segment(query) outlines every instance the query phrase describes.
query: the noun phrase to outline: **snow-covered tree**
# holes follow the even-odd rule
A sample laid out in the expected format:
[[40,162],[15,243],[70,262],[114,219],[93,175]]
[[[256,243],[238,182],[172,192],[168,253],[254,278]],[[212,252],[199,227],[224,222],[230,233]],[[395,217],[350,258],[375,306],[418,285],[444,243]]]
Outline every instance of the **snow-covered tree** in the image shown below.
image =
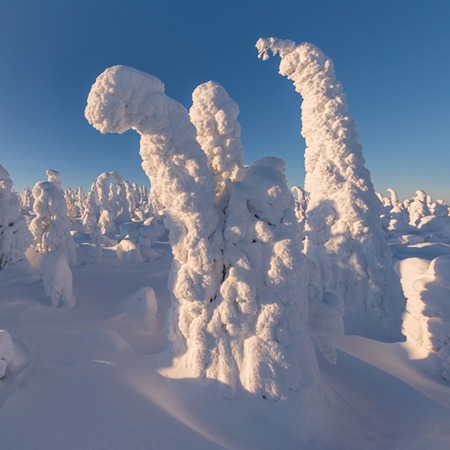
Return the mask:
[[437,199],[435,203],[433,205],[432,214],[433,214],[438,217],[445,217],[449,215],[449,206],[445,201],[441,199]]
[[86,232],[90,233],[96,223],[100,228],[102,234],[116,234],[120,224],[131,220],[130,213],[130,204],[125,181],[121,175],[115,171],[100,173],[97,179],[92,185],[84,202],[84,211],[82,219]]
[[25,187],[27,188],[24,188],[20,196],[20,203],[22,214],[27,215],[29,214],[33,207],[34,200],[31,189],[29,187]]
[[414,227],[417,226],[421,219],[424,217],[431,215],[428,203],[428,196],[422,189],[417,190],[414,198],[412,198],[408,205],[408,209],[410,221],[410,225]]
[[8,172],[4,167],[0,165],[0,271],[6,267],[11,266],[24,259],[26,250],[32,242],[32,237],[29,231],[25,220],[21,213],[20,209],[19,200],[15,193],[12,191],[13,183]]
[[324,292],[332,293],[344,302],[345,312],[344,320],[346,332],[384,340],[401,339],[401,315],[405,303],[398,277],[393,270],[391,255],[384,238],[379,219],[380,205],[365,165],[354,122],[347,110],[347,105],[341,84],[337,81],[332,61],[317,47],[308,43],[298,45],[294,42],[270,38],[259,40],[257,44],[260,58],[268,59],[270,50],[281,57],[280,73],[293,81],[296,90],[302,97],[302,134],[306,141],[305,162],[306,169],[305,188],[310,194],[306,226],[306,253],[316,262],[320,269]]
[[243,151],[240,139],[241,128],[237,118],[239,114],[239,108],[221,85],[215,82],[210,81],[198,86],[192,94],[193,103],[189,113],[190,119],[197,131],[197,140],[208,158],[209,167],[214,178],[216,189],[216,203],[220,204],[220,199],[224,196],[224,192],[229,181],[233,181],[239,178],[239,171],[243,164]]
[[93,183],[87,195],[83,205],[83,209],[82,222],[86,233],[90,234],[98,225],[98,221],[100,213],[99,208],[97,204],[96,199],[95,183]]
[[388,188],[387,191],[388,191],[390,195],[390,199],[392,207],[396,208],[399,204],[398,194],[397,194],[396,190],[392,188]]
[[[308,294],[313,289],[308,259],[302,254],[298,234],[298,224],[293,211],[294,202],[283,174],[283,163],[276,158],[263,160],[244,170],[242,180],[230,180],[240,163],[241,155],[226,155],[239,148],[240,142],[226,143],[222,135],[239,129],[230,121],[236,120],[235,112],[228,118],[213,105],[215,99],[224,97],[222,88],[200,89],[197,93],[212,95],[204,102],[205,110],[195,110],[195,117],[208,124],[207,133],[197,136],[184,107],[164,94],[164,85],[155,77],[127,67],[115,66],[101,74],[91,89],[85,114],[89,122],[101,132],[124,132],[131,128],[140,133],[143,167],[151,180],[152,188],[166,212],[174,258],[170,276],[170,284],[173,300],[171,307],[171,335],[178,375],[215,378],[233,386],[240,384],[249,391],[267,398],[275,399],[320,391],[320,379],[309,335]],[[221,209],[224,198],[220,193],[224,185],[229,185],[226,208]],[[209,141],[218,139],[220,151],[209,152]],[[209,167],[216,167],[216,184]],[[216,123],[206,116],[211,114],[220,118]],[[205,146],[209,161],[197,142]],[[324,332],[322,336],[325,349],[327,340]],[[216,133],[218,124],[224,133]]]
[[50,181],[43,181],[37,183],[33,189],[35,218],[30,222],[30,229],[34,238],[34,246],[36,251],[43,255],[41,270],[45,291],[54,306],[63,305],[69,307],[74,307],[76,303],[73,293],[72,282],[72,274],[69,263],[75,263],[75,246],[70,231],[70,225],[67,213],[67,207],[63,192],[59,186]]

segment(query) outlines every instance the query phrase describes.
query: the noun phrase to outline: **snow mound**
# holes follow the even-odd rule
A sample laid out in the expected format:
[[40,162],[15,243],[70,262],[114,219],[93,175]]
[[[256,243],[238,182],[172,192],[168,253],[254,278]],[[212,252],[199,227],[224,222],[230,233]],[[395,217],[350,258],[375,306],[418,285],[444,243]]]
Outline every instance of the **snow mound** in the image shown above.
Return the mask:
[[144,286],[123,302],[123,306],[127,308],[126,312],[121,314],[121,317],[133,322],[138,322],[143,325],[146,331],[150,331],[154,330],[158,319],[158,304],[155,292],[150,286]]
[[10,334],[5,330],[0,330],[0,379],[4,377],[9,363],[11,363],[14,356],[14,346]]

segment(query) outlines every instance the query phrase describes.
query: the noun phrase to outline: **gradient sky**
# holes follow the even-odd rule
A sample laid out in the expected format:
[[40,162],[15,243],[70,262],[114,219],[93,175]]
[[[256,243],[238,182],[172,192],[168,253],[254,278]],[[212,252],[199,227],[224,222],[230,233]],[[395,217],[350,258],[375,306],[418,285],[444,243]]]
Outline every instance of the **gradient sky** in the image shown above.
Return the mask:
[[118,135],[102,135],[91,127],[83,116],[88,92],[96,77],[107,67],[118,64],[128,65],[155,75],[165,83],[167,94],[190,108],[192,92],[197,85],[209,80],[220,82],[239,106],[246,163],[266,156],[277,156],[286,160],[288,183],[303,185],[305,144],[300,135],[300,98],[289,81],[278,75],[278,57],[263,62],[257,58],[255,43],[259,37],[274,37],[314,43],[333,59],[338,77],[346,91],[350,112],[356,121],[365,158],[377,191],[385,193],[386,187],[394,187],[404,199],[420,187],[435,198],[450,199],[450,0],[277,0],[273,1],[163,0],[0,0],[0,162],[10,173],[17,191],[46,178],[45,169],[50,168],[61,171],[63,187],[89,186],[101,172],[116,170],[132,183],[149,184],[140,166],[139,139],[135,132]]

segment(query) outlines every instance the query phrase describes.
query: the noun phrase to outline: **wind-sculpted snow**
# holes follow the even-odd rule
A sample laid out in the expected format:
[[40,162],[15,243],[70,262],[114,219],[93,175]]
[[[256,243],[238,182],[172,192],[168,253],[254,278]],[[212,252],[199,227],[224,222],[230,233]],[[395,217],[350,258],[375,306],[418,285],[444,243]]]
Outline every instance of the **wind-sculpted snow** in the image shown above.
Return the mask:
[[19,200],[12,190],[13,183],[7,170],[0,165],[0,270],[13,265],[25,259],[25,252],[32,241],[32,237],[27,227],[26,221],[21,214]]
[[[102,132],[123,132],[132,127],[141,134],[141,153],[144,169],[151,180],[152,190],[165,209],[174,259],[171,270],[169,286],[173,299],[171,306],[171,337],[173,344],[173,364],[165,373],[175,377],[205,377],[217,379],[234,388],[241,386],[247,391],[267,399],[294,398],[297,413],[302,410],[299,420],[306,424],[308,420],[307,404],[323,402],[322,387],[308,327],[309,299],[320,296],[319,289],[315,287],[312,263],[302,254],[299,227],[294,211],[294,201],[284,175],[284,162],[276,158],[266,158],[247,168],[242,167],[242,151],[239,139],[238,108],[219,84],[208,83],[196,89],[191,114],[197,126],[198,136],[185,108],[165,95],[162,83],[152,76],[127,67],[116,66],[109,69],[99,76],[89,95],[86,116],[90,123]],[[329,354],[328,336],[317,334],[322,348]]]
[[228,180],[233,181],[239,177],[239,170],[243,164],[243,151],[240,139],[240,125],[237,119],[239,112],[238,106],[229,96],[223,87],[217,83],[210,81],[197,87],[192,94],[193,103],[189,113],[190,119],[197,129],[197,140],[208,157],[209,167],[214,177],[216,188],[216,201],[222,197]]
[[379,220],[380,203],[375,194],[364,160],[353,120],[347,111],[347,105],[342,87],[336,78],[332,61],[318,48],[308,42],[298,45],[294,42],[271,38],[259,40],[256,45],[262,58],[267,60],[270,51],[281,56],[280,74],[293,81],[296,90],[302,97],[302,134],[306,141],[305,162],[306,169],[305,190],[310,193],[306,225],[306,253],[319,265],[324,292],[331,292],[344,302],[345,312],[344,318],[346,333],[355,334],[386,340],[401,339],[400,326],[404,300],[398,278],[392,268],[391,254],[385,241]]

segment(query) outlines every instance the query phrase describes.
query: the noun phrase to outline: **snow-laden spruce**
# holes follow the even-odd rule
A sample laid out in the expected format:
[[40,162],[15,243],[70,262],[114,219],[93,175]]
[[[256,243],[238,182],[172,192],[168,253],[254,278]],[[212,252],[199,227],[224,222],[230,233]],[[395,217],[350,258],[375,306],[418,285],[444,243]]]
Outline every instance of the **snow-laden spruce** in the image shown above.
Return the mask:
[[239,107],[229,96],[225,89],[218,83],[210,81],[198,86],[192,94],[192,106],[189,112],[191,121],[196,128],[198,142],[208,158],[209,167],[214,177],[216,189],[216,203],[220,203],[228,182],[239,178],[239,171],[243,164],[243,151],[240,139],[241,128],[237,118],[239,114]]
[[414,227],[418,225],[421,219],[427,216],[430,216],[431,214],[428,202],[428,195],[422,190],[420,189],[416,191],[415,197],[411,201],[408,206],[409,217],[410,221],[409,224]]
[[[37,253],[42,254],[42,260],[41,271],[45,292],[52,302],[52,306],[60,306],[73,307],[77,305],[73,292],[72,272],[69,264],[76,264],[75,244],[70,233],[70,224],[67,214],[67,206],[63,192],[56,178],[56,183],[49,181],[38,182],[33,189],[33,195],[35,199],[33,211],[35,215],[29,226],[34,238],[34,247]],[[48,178],[54,179],[52,173]]]
[[[173,297],[171,308],[171,328],[175,361],[171,375],[214,378],[234,387],[241,385],[249,392],[273,399],[292,397],[300,398],[305,409],[321,392],[320,379],[308,329],[309,296],[319,295],[318,289],[314,289],[309,261],[301,252],[301,244],[298,239],[298,224],[293,210],[294,202],[283,173],[284,163],[275,158],[265,159],[244,170],[240,165],[242,160],[240,143],[228,141],[226,135],[238,140],[237,110],[222,88],[215,84],[206,84],[212,89],[198,89],[203,99],[195,105],[192,113],[204,126],[197,125],[201,131],[198,137],[184,107],[164,94],[163,84],[155,77],[127,67],[115,66],[101,74],[91,89],[85,114],[89,122],[101,132],[123,132],[131,128],[141,133],[141,153],[144,169],[151,180],[152,188],[166,211],[174,257],[170,278],[170,286]],[[241,180],[232,181],[235,173],[243,169]],[[217,99],[226,99],[225,106],[215,105]],[[226,197],[219,195],[227,184],[229,188]],[[227,109],[231,106],[231,114],[227,117]],[[198,142],[205,146],[205,154]],[[307,421],[306,411],[301,417]]]
[[102,133],[110,132],[121,133],[134,128],[141,136],[140,154],[143,160],[142,167],[151,181],[153,194],[168,211],[166,217],[170,231],[170,240],[174,257],[170,278],[170,289],[174,298],[172,305],[173,337],[175,344],[175,353],[185,354],[193,376],[203,376],[208,359],[206,329],[209,305],[217,293],[218,282],[223,266],[220,253],[213,242],[218,222],[218,216],[214,206],[214,180],[208,168],[207,159],[196,140],[196,133],[185,108],[177,102],[165,95],[163,82],[153,76],[125,66],[115,66],[106,70],[98,77],[89,94],[85,114],[88,121]]
[[25,259],[25,252],[33,240],[29,231],[25,220],[21,213],[19,200],[12,189],[13,183],[8,172],[4,167],[0,165],[0,270],[13,265]]
[[391,255],[384,238],[379,219],[380,205],[365,165],[354,122],[347,110],[347,105],[341,84],[337,81],[332,61],[317,47],[309,43],[297,44],[291,41],[271,38],[259,40],[256,45],[260,55],[265,61],[269,56],[269,51],[280,56],[280,74],[293,81],[296,90],[302,97],[302,134],[306,141],[305,162],[306,169],[305,190],[310,193],[306,226],[306,253],[316,262],[320,269],[325,291],[333,294],[344,302],[345,314],[344,319],[346,333],[386,340],[401,339],[401,315],[405,302],[398,278],[393,269]]

